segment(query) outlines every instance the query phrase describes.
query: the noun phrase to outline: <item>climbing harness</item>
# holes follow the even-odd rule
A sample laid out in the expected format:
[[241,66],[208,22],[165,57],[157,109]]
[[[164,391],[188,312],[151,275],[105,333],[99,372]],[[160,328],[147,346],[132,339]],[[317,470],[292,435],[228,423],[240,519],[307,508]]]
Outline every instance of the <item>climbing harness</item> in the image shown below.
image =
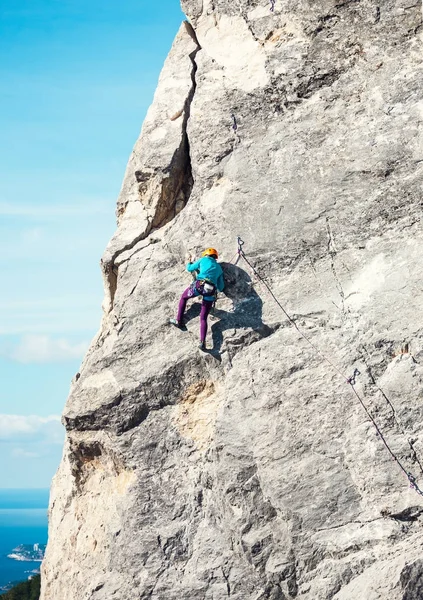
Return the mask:
[[189,295],[191,293],[190,297],[197,295],[205,296],[209,297],[217,295],[217,289],[214,283],[209,280],[205,279],[196,280],[191,283]]
[[[416,477],[407,469],[391,448],[382,433],[379,427],[362,398],[355,388],[357,378],[361,372],[356,368],[351,376],[347,377],[340,368],[323,353],[300,328],[275,295],[270,287],[246,256],[243,247],[245,243],[238,235],[237,240],[238,247],[237,251],[238,257],[235,263],[236,265],[241,257],[250,268],[259,281],[263,284],[268,291],[275,302],[282,311],[290,323],[315,351],[343,378],[346,383],[350,385],[352,391],[358,400],[376,431],[376,435],[379,437],[392,458],[397,464],[407,478],[411,489],[423,497],[423,492],[418,486]],[[423,472],[420,461],[417,460],[421,470]]]
[[216,292],[216,286],[211,282],[207,280],[198,280],[198,284],[197,288],[203,296],[214,296]]
[[270,4],[271,6],[270,8],[271,12],[274,12],[276,0],[270,0]]

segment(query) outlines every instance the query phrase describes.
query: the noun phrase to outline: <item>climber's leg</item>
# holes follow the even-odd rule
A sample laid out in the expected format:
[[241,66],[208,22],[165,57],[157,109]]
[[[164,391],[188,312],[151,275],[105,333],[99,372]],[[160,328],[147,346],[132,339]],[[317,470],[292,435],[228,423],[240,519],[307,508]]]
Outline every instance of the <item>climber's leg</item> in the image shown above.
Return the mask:
[[[194,289],[190,285],[183,293],[180,299],[178,309],[176,320],[178,326],[181,326],[183,323],[183,317],[185,312],[187,301],[195,295]],[[173,320],[170,321],[173,322]]]
[[213,306],[213,301],[207,301],[203,299],[200,315],[200,347],[205,348],[205,341],[208,327],[207,323],[207,319],[210,312]]

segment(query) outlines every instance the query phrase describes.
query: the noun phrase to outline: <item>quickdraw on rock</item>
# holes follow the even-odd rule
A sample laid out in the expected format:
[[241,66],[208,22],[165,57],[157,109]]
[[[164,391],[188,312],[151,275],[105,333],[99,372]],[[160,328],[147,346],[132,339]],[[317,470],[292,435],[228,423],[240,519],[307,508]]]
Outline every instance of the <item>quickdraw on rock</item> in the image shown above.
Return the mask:
[[410,484],[410,488],[420,495],[423,496],[423,491],[419,488],[417,484],[416,479],[409,471],[407,474],[407,476]]
[[276,0],[270,0],[270,6],[271,4],[270,8],[271,12],[274,12]]
[[235,134],[236,133],[238,129],[238,126],[236,118],[234,114],[232,112],[231,117],[233,122],[232,127],[233,130]]
[[238,247],[237,251],[238,257],[236,263],[242,258],[250,268],[259,281],[264,285],[276,303],[280,308],[290,323],[315,351],[318,354],[344,379],[346,383],[350,385],[353,392],[376,431],[377,435],[380,439],[389,453],[393,461],[395,461],[408,480],[411,489],[423,497],[423,492],[418,486],[416,477],[409,471],[405,467],[402,462],[392,450],[375,420],[362,398],[355,388],[356,383],[356,379],[360,374],[359,370],[355,368],[352,376],[347,377],[340,368],[323,353],[309,338],[301,329],[280,302],[273,292],[271,288],[255,268],[246,256],[243,247],[245,242],[238,235],[237,240]]
[[360,375],[360,372],[356,367],[352,376],[348,378],[347,382],[351,385],[354,386],[356,383],[356,377]]
[[245,242],[238,236],[237,241],[238,245],[237,256],[238,254],[237,263],[242,256],[243,252],[242,248]]

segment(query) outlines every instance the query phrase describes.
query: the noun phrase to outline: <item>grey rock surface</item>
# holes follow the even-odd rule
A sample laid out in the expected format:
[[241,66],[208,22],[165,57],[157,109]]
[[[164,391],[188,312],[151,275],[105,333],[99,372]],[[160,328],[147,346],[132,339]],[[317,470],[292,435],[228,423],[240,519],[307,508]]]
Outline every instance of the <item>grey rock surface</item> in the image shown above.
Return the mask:
[[[377,435],[369,416],[375,420],[400,464],[423,482],[423,362],[422,287],[423,81],[421,4],[399,0],[321,0],[276,0],[274,7],[266,0],[182,0],[190,25],[182,25],[162,73],[155,98],[128,166],[118,204],[118,228],[103,257],[105,296],[103,324],[74,380],[64,413],[68,437],[51,495],[49,544],[43,568],[42,600],[225,600],[416,600],[422,596],[423,502]],[[211,319],[207,354],[197,350],[199,304],[192,304],[186,333],[166,325],[191,277],[184,270],[184,255],[211,245],[219,248],[228,284]],[[293,327],[262,281],[242,258],[235,266],[238,234],[245,240],[245,255],[295,322]],[[368,414],[346,380],[358,368],[355,388]]]

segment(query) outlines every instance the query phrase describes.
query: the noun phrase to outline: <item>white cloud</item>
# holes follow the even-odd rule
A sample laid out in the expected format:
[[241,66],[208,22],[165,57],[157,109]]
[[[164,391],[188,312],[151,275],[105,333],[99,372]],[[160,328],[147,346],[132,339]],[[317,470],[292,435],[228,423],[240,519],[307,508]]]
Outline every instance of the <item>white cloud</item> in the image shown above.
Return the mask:
[[0,442],[41,442],[50,444],[53,443],[62,443],[64,434],[59,415],[53,415],[45,417],[34,415],[25,416],[23,415],[0,414]]
[[[93,312],[93,314],[85,314],[78,319],[73,313],[50,315],[50,319],[47,322],[47,316],[45,321],[37,320],[37,314],[23,314],[20,319],[12,320],[6,324],[0,324],[0,335],[6,336],[21,335],[26,334],[43,335],[46,331],[50,334],[73,334],[76,332],[92,337],[95,332],[94,325],[99,323],[101,317]],[[10,352],[6,353],[0,349],[0,356],[10,356]],[[40,318],[45,317],[41,313]]]
[[9,311],[14,310],[18,313],[30,309],[42,310],[47,313],[50,311],[67,310],[74,309],[81,312],[97,307],[99,303],[99,297],[95,294],[84,294],[70,293],[63,296],[51,296],[47,297],[26,299],[18,296],[14,297],[9,301],[5,301],[4,298],[0,298],[0,311]]
[[84,204],[54,205],[29,205],[4,202],[0,202],[0,216],[16,216],[40,220],[46,220],[67,217],[77,217],[87,215],[110,214],[110,208],[106,202],[91,202]]
[[55,339],[45,335],[28,334],[23,336],[17,345],[10,345],[0,349],[0,356],[22,363],[51,363],[64,362],[72,360],[81,360],[87,350],[89,343],[85,341],[73,343],[64,338]]
[[[40,335],[53,334],[65,336],[72,334],[78,334],[86,338],[94,335],[101,319],[101,295],[86,294],[82,293],[78,296],[70,293],[66,296],[59,297],[53,295],[46,297],[37,297],[32,292],[30,299],[27,299],[29,294],[26,290],[22,291],[21,296],[18,295],[18,290],[14,290],[14,294],[0,299],[0,336],[13,335],[36,334]],[[0,355],[2,351],[0,339]]]
[[30,459],[35,458],[39,458],[42,456],[40,453],[26,450],[24,448],[18,447],[13,449],[10,455],[14,458],[25,458]]

